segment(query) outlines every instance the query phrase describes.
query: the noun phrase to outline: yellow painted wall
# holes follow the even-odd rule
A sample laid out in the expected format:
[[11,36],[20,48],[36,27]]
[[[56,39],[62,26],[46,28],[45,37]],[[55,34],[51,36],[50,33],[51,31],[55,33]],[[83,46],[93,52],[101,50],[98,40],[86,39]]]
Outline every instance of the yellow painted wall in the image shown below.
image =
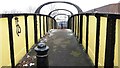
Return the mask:
[[[19,22],[17,23],[20,25],[21,29],[21,34],[20,32],[19,37],[16,33],[16,26],[15,17],[12,18],[13,38],[14,49],[15,65],[19,62],[26,53],[26,48],[25,33],[25,23],[24,16],[15,16],[18,17]],[[8,23],[8,19],[6,18],[0,18],[0,68],[3,66],[11,66],[10,52],[9,37]],[[28,41],[29,49],[33,46],[34,42],[34,22],[33,18],[34,19],[32,15],[31,15],[27,17],[28,31]],[[38,29],[37,27],[38,33],[38,40],[40,39],[40,35],[39,20],[39,16],[37,16],[37,25]],[[41,25],[42,29],[41,30],[43,34],[43,18],[41,18],[42,20],[41,19],[42,24]],[[45,19],[46,21],[46,18]],[[46,24],[45,25],[46,27]]]
[[85,50],[86,50],[86,17],[87,16],[83,15],[83,24],[82,37],[82,43]]
[[[96,27],[97,23],[96,25],[97,20],[95,16],[89,16],[89,28],[88,43],[88,54],[90,57],[93,63],[95,64],[95,54],[96,40]],[[105,54],[106,39],[106,33],[107,29],[106,31],[107,27],[107,17],[100,17],[100,35],[99,39],[100,37],[99,46],[100,46],[99,49],[99,54],[98,65],[100,66],[104,66]],[[120,62],[119,63],[118,65],[118,61],[120,61],[120,60],[120,59],[117,58],[120,57],[120,54],[118,54],[118,48],[120,48],[119,44],[120,44],[119,40],[120,38],[118,35],[120,34],[120,30],[118,26],[120,26],[120,19],[117,19],[116,28],[116,37],[115,41],[116,39],[115,46],[115,54],[114,58],[115,56],[114,61],[114,66],[119,66],[120,68]],[[83,28],[82,26],[83,30],[83,36],[82,41],[84,49],[86,48],[86,17],[87,16],[83,15]],[[77,24],[77,16],[75,16],[74,19],[75,19],[74,23]],[[77,29],[76,27],[77,36],[79,32],[77,30],[78,28],[76,24]],[[74,27],[75,29],[75,24]]]
[[33,46],[34,42],[34,19],[33,21],[34,17],[32,15],[27,17],[28,30],[28,43],[29,47],[28,45],[29,49]]
[[96,17],[94,16],[89,16],[89,24],[88,33],[89,31],[88,38],[88,53],[94,64],[95,64],[95,54],[96,40]]
[[1,66],[11,66],[10,54],[10,50],[9,45],[10,47],[9,42],[9,37],[8,24],[8,19],[6,18],[0,18],[0,43],[1,41],[0,46],[0,62]]
[[99,47],[100,45],[99,50],[99,62],[98,60],[99,64],[98,62],[99,66],[104,66],[105,52],[106,40],[106,36],[107,22],[107,18],[105,17],[101,17],[100,20],[101,18],[100,23],[100,40],[99,44],[100,42]]
[[25,23],[24,16],[18,16],[18,20],[19,20],[18,24],[20,25],[21,29],[21,34],[20,32],[19,37],[16,33],[16,26],[15,17],[13,17],[12,21],[13,31],[13,35],[14,45],[13,43],[14,47],[14,52],[15,64],[17,64],[25,54],[26,52],[26,47],[25,34]]
[[38,38],[37,38],[39,42],[40,38],[40,25],[39,20],[39,16],[37,16],[37,34]]
[[119,43],[117,42],[120,42],[118,39],[118,34],[119,36],[120,32],[118,32],[119,27],[117,26],[120,26],[120,24],[117,23],[120,23],[120,19],[117,19],[116,22],[116,37],[115,41],[116,39],[115,46],[115,51],[114,58],[115,56],[114,62],[114,66],[118,66],[118,45]]

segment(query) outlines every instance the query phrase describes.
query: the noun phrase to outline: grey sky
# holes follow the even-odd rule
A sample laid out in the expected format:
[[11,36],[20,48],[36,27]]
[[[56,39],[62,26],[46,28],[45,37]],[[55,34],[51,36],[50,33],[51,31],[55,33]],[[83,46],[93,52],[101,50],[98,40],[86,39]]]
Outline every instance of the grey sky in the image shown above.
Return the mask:
[[[57,0],[0,0],[0,13],[3,13],[5,11],[14,11],[15,10],[20,11],[24,13],[24,12],[28,12],[30,10],[28,9],[32,9],[35,10],[37,7],[46,2],[53,1],[59,1]],[[61,1],[66,1],[71,2],[77,5],[84,11],[88,11],[88,10],[102,6],[113,3],[118,3],[120,0],[58,0]]]

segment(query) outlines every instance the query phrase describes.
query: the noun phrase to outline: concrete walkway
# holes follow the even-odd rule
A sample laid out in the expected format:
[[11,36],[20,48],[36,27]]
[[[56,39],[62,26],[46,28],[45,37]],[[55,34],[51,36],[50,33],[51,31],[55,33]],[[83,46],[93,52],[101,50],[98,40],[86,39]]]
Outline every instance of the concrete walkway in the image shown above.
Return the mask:
[[[94,68],[93,67],[93,65],[88,57],[84,51],[83,52],[82,46],[80,46],[77,40],[71,30],[67,29],[52,29],[48,32],[49,34],[50,35],[46,36],[47,41],[46,39],[46,45],[50,47],[49,48],[48,56],[49,54],[48,58],[49,62],[49,66],[79,66],[91,68],[90,67]],[[36,52],[32,49],[29,54],[31,57],[35,58],[36,53],[34,53]],[[35,60],[32,62],[36,62],[36,58]]]

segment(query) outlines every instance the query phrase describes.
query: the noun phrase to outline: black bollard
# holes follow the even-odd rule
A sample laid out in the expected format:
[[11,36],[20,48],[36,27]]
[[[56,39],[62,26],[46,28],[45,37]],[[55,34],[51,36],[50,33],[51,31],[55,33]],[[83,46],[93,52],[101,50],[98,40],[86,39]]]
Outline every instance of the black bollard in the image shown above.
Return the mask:
[[46,43],[40,43],[42,42],[38,43],[36,47],[34,48],[37,53],[36,58],[37,56],[37,68],[43,67],[44,65],[44,68],[48,68],[48,54],[47,53],[49,49],[49,47],[44,44]]

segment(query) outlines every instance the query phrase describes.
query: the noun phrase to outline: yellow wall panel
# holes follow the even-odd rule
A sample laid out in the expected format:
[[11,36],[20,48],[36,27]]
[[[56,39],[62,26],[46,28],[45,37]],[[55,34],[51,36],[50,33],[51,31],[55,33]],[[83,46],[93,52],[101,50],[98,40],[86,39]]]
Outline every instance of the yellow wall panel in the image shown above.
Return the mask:
[[25,34],[25,23],[24,16],[20,16],[16,17],[18,18],[18,23],[21,28],[21,34],[20,32],[19,37],[16,33],[16,25],[15,18],[14,16],[12,20],[13,32],[13,38],[14,44],[13,42],[14,48],[15,62],[15,64],[17,64],[25,54],[26,52],[26,47]]
[[41,16],[41,36],[42,38],[44,34],[43,31],[43,16]]
[[115,50],[114,54],[115,52],[114,57],[114,66],[118,66],[118,40],[120,42],[118,39],[118,34],[119,36],[120,32],[118,32],[119,27],[117,26],[120,26],[120,24],[117,23],[120,23],[120,19],[117,19],[116,22],[116,35],[115,39],[116,37],[115,41],[116,39],[115,44]]
[[75,16],[75,20],[76,24],[75,23],[76,27],[76,36],[78,36],[78,16]]
[[[118,43],[118,66],[119,66],[119,68],[120,68],[120,36],[118,36],[118,35],[120,35],[120,27],[119,27],[120,26],[120,19],[118,20],[118,22],[117,22],[117,27],[118,29],[117,29],[118,33],[117,34],[119,34],[117,35],[118,36],[118,38],[117,38],[117,43]],[[119,27],[119,28],[118,27]]]
[[44,16],[44,23],[45,35],[47,31],[46,30],[46,16]]
[[75,33],[75,25],[76,27],[75,23],[76,25],[75,19],[75,15],[74,17],[74,24],[73,22],[74,26],[74,35]]
[[2,19],[4,18],[0,18],[0,61],[1,59],[0,64],[0,68],[2,67]]
[[9,41],[9,37],[8,24],[8,19],[6,18],[1,18],[0,21],[0,28],[1,26],[0,32],[1,30],[0,37],[1,35],[0,40],[2,43],[0,44],[2,52],[1,50],[1,59],[0,57],[1,61],[0,61],[2,66],[11,66],[10,53],[10,48]]
[[28,30],[28,43],[29,47],[28,45],[29,49],[33,46],[34,42],[34,22],[33,18],[34,20],[33,16],[28,16],[27,18]]
[[40,25],[39,20],[39,16],[37,16],[37,34],[38,38],[37,36],[38,42],[40,39]]
[[82,43],[84,48],[86,51],[86,17],[87,16],[83,15],[83,27],[82,34],[83,32],[82,36],[83,34]]
[[100,23],[100,38],[99,47],[100,45],[99,50],[99,60],[98,63],[99,61],[99,66],[104,66],[105,52],[106,39],[106,35],[107,23],[107,18],[105,17],[101,17],[100,20],[101,18]]
[[78,39],[80,39],[80,14],[79,16],[79,21],[78,26],[79,24],[78,33]]
[[89,31],[88,38],[88,53],[94,64],[95,64],[95,54],[96,40],[96,17],[94,16],[89,16],[89,29],[88,33]]

